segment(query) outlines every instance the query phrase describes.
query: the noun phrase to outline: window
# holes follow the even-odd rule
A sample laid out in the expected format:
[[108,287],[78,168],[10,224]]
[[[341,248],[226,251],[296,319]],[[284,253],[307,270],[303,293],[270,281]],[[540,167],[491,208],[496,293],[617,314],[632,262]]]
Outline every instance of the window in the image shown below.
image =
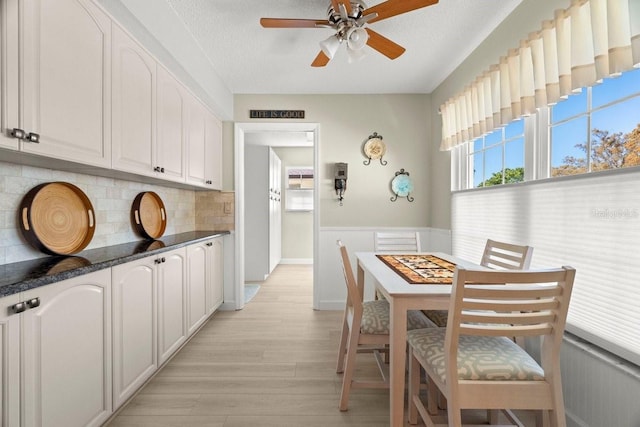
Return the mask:
[[286,167],[287,181],[285,207],[287,211],[313,211],[314,170],[312,167]]
[[[474,251],[487,236],[502,235],[506,240],[523,241],[535,247],[532,268],[545,268],[560,263],[575,267],[578,271],[567,322],[568,331],[640,366],[640,312],[637,307],[639,264],[628,254],[635,254],[640,236],[640,194],[637,190],[640,167],[626,173],[601,173],[640,166],[640,70],[631,70],[615,78],[607,78],[596,86],[583,89],[551,107],[541,109],[534,115],[524,118],[524,135],[521,130],[510,132],[509,126],[452,150],[452,183],[460,190],[484,186],[497,168],[492,168],[492,150],[499,152],[504,145],[504,171],[513,167],[509,160],[509,141],[524,140],[525,180],[541,179],[537,184],[517,187],[502,185],[489,192],[476,191],[458,192],[452,196],[452,213],[453,253],[475,259]],[[580,176],[580,179],[564,179],[569,176]],[[507,182],[504,178],[495,183]]]
[[572,175],[640,165],[640,122],[636,112],[640,110],[640,69],[624,73],[618,78],[605,79],[600,85],[582,89],[579,94],[573,95],[550,108],[550,140],[551,162],[550,176]]
[[[466,149],[452,150],[452,170],[457,170],[465,178],[452,182],[452,190],[460,190],[520,182],[526,179],[557,177],[631,167],[640,165],[640,119],[636,112],[640,110],[640,69],[634,69],[616,77],[604,79],[601,83],[593,87],[583,89],[550,107],[538,110],[537,114],[514,121],[508,125],[463,145]],[[525,174],[525,165],[544,165],[541,170]],[[526,132],[527,124],[536,122],[541,132]],[[534,151],[526,147],[537,147]]]
[[520,182],[524,180],[524,118],[511,123],[507,126],[494,131],[469,143],[471,148],[469,162],[471,167],[473,187],[483,187]]

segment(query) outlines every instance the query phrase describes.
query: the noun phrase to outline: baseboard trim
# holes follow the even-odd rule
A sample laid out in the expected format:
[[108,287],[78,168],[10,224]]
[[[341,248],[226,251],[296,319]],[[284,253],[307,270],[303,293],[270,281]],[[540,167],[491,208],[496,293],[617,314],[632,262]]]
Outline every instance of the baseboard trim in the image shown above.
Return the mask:
[[280,264],[313,264],[313,258],[301,258],[297,259],[282,259],[280,260]]

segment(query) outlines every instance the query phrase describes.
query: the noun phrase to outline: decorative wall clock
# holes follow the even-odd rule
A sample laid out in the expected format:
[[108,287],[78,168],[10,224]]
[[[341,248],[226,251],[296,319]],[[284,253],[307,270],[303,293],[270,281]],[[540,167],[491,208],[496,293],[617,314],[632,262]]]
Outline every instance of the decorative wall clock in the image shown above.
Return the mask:
[[386,165],[388,163],[382,159],[386,152],[386,147],[382,136],[377,134],[375,131],[367,140],[364,144],[363,149],[364,155],[368,158],[363,162],[366,166],[370,164],[372,159],[379,159],[382,165]]

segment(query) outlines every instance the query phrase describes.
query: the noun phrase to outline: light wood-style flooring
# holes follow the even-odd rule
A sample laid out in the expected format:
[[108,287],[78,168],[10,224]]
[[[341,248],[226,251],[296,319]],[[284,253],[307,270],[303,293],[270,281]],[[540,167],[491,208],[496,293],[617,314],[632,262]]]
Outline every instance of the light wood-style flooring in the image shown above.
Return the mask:
[[[217,312],[191,340],[109,423],[108,427],[242,427],[251,426],[272,427],[389,426],[388,390],[356,390],[352,392],[347,413],[338,410],[341,377],[335,371],[342,316],[342,311],[313,311],[312,306],[312,265],[279,265],[261,287],[257,295],[242,310]],[[377,370],[371,354],[361,354],[357,375],[377,377]]]

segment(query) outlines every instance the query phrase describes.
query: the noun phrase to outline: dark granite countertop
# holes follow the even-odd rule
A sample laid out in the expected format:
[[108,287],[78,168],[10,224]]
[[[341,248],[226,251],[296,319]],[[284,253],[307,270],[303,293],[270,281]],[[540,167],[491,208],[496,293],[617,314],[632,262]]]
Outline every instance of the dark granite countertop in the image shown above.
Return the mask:
[[195,231],[165,236],[156,240],[144,240],[82,251],[74,256],[53,256],[15,263],[0,265],[0,297],[7,296],[103,269],[185,246],[214,237],[230,234],[230,231]]

